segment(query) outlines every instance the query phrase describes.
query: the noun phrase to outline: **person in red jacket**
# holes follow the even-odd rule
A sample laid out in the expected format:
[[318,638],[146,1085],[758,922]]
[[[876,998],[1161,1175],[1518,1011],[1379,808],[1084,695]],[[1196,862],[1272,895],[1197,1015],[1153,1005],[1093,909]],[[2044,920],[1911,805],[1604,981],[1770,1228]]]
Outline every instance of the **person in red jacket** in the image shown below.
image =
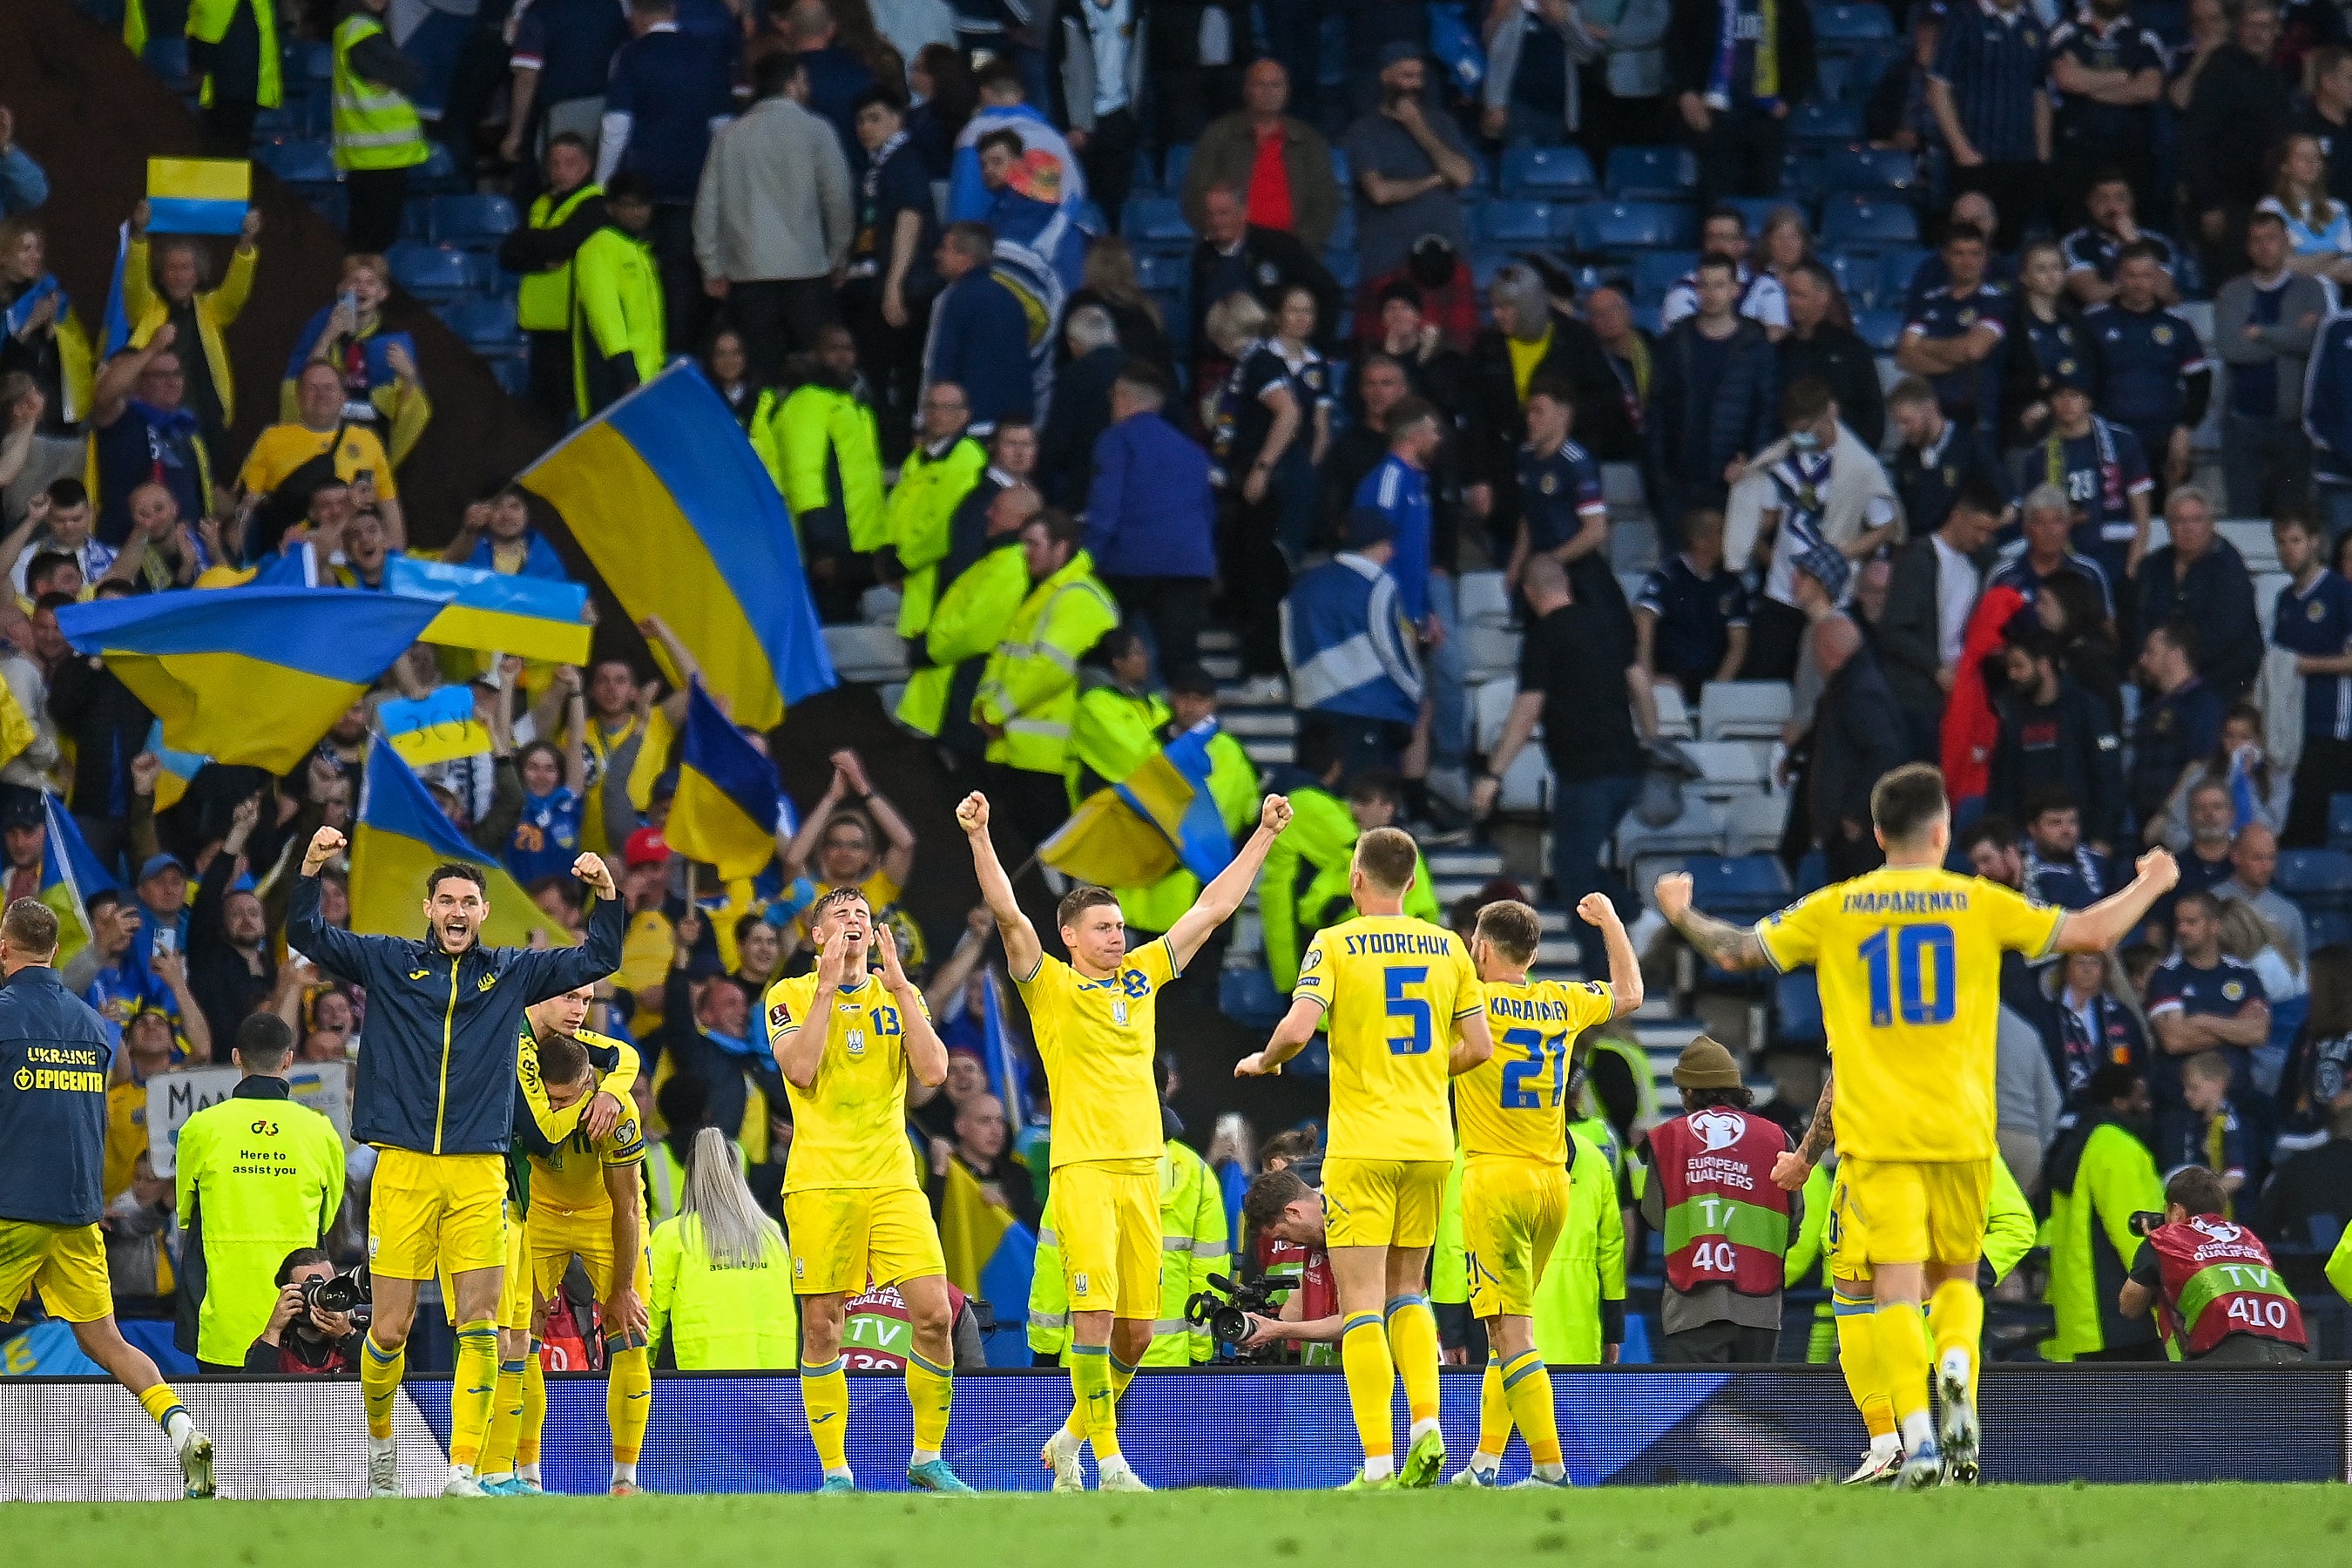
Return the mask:
[[2000,652],[2005,626],[2027,602],[2013,587],[1993,587],[1980,597],[1967,624],[1961,658],[1946,708],[1941,732],[1941,763],[1956,816],[1969,816],[1971,802],[1980,803],[1990,786],[1991,756],[1999,739],[1999,723],[1983,673],[1985,659]]

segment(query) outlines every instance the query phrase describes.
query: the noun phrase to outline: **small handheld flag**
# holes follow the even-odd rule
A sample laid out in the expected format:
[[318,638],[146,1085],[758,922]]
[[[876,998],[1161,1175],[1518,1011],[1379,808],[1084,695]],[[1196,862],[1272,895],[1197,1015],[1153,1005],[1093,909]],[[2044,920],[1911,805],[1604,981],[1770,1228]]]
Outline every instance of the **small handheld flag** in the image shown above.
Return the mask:
[[680,855],[715,866],[724,879],[756,876],[775,855],[775,837],[780,826],[788,834],[796,829],[797,820],[778,783],[773,763],[744,737],[698,682],[691,688],[677,790],[664,833],[670,847]]
[[1096,793],[1082,803],[1067,823],[1038,849],[1040,860],[1066,875],[1108,888],[1140,887],[1154,882],[1181,866],[1205,883],[1225,868],[1233,858],[1232,839],[1209,785],[1212,763],[1207,746],[1216,731],[1214,720],[1207,720],[1173,740],[1119,783]]
[[59,921],[59,944],[54,963],[62,966],[89,944],[92,936],[87,915],[87,900],[99,892],[114,889],[117,884],[99,864],[72,817],[55,795],[43,795],[47,833],[38,898],[57,914]]
[[148,161],[148,230],[166,234],[230,236],[241,233],[250,199],[251,164],[245,160],[151,157]]

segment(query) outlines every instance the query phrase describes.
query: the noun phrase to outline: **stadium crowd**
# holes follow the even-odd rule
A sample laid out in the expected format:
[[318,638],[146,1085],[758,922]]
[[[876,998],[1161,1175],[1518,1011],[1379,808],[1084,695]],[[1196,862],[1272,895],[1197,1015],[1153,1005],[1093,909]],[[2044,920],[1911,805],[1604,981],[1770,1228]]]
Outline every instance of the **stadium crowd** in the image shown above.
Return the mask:
[[[435,412],[408,337],[380,314],[402,286],[412,174],[506,194],[497,262],[514,281],[518,388],[556,427],[594,419],[679,357],[695,360],[742,426],[790,509],[822,619],[887,647],[897,717],[1030,843],[1182,735],[1210,733],[1208,790],[1238,839],[1277,791],[1297,817],[1256,886],[1255,947],[1278,992],[1333,919],[1358,837],[1391,825],[1429,845],[1531,818],[1549,833],[1518,880],[1564,910],[1598,889],[1658,973],[1667,950],[1633,888],[1643,829],[1676,821],[1689,717],[1727,682],[1783,689],[1770,755],[1777,853],[1799,892],[1882,859],[1873,784],[1899,763],[1939,763],[1956,807],[1956,854],[1977,874],[2077,910],[2126,882],[2145,847],[2171,848],[2181,885],[2115,953],[2003,969],[2001,1147],[2043,1221],[2055,1358],[2161,1352],[2116,1288],[2138,1256],[2129,1213],[2166,1208],[2165,1176],[2205,1167],[2229,1205],[2281,1255],[2326,1253],[2352,1206],[2352,40],[2336,6],[1498,0],[1494,5],[1067,0],[487,0],[440,8],[396,46],[370,1],[189,6],[211,152],[267,160],[291,55],[274,39],[324,47],[349,251],[338,291],[288,349],[278,419],[241,452],[226,343],[266,263],[258,216],[218,251],[128,216],[126,343],[99,353],[103,324],[45,262],[45,226],[76,194],[51,190],[0,108],[0,827],[9,897],[53,898],[68,826],[111,884],[61,911],[65,979],[116,1036],[106,1163],[107,1249],[123,1314],[190,1317],[211,1249],[146,1131],[173,1074],[236,1058],[250,1078],[355,1059],[368,990],[285,940],[304,851],[321,828],[350,832],[381,700],[469,691],[483,749],[419,769],[448,822],[537,906],[544,930],[587,935],[575,857],[603,856],[626,914],[587,1026],[645,1066],[628,1089],[666,1365],[786,1365],[789,1293],[746,1295],[714,1312],[717,1269],[678,1260],[694,1213],[735,1212],[698,1151],[731,1148],[742,1186],[782,1220],[790,1098],[761,1035],[775,980],[812,973],[814,910],[854,887],[893,935],[948,1051],[907,1105],[934,1215],[1038,1235],[1028,1343],[1048,1360],[1069,1344],[1051,1248],[1051,1121],[981,909],[961,930],[926,931],[901,906],[926,847],[854,751],[778,832],[775,862],[729,894],[663,837],[695,661],[669,626],[646,623],[670,679],[629,662],[483,661],[419,645],[283,776],[229,765],[182,773],[156,717],[104,662],[65,641],[62,607],[140,594],[229,591],[292,558],[305,582],[373,590],[413,555],[561,579],[544,500],[515,487],[482,495],[461,518],[403,510],[400,478]],[[1237,1116],[1198,1148],[1167,1113],[1160,1363],[1217,1352],[1183,1299],[1248,1246],[1255,1268],[1295,1279],[1297,1331],[1254,1332],[1312,1359],[1337,1339],[1310,1131],[1255,1132]],[[1625,1341],[1626,1280],[1663,1221],[1640,1173],[1654,1077],[1629,1023],[1596,1028],[1585,1051],[1575,1199],[1537,1343],[1559,1362],[1612,1359]],[[349,1324],[282,1350],[305,1279],[359,1260],[375,1152],[320,1157],[316,1235],[245,1260],[238,1342],[205,1341],[210,1363],[349,1370]],[[1803,1021],[1776,1008],[1772,1037],[1678,1073],[1690,1108],[1733,1102],[1769,1062],[1794,1090],[1759,1109],[1801,1131]],[[1201,891],[1185,872],[1116,891],[1129,924],[1164,931]],[[1450,1351],[1478,1360],[1457,1245],[1432,1285]],[[1289,714],[1295,742],[1261,769],[1219,711]],[[955,1280],[956,1360],[978,1357],[987,1307],[969,1248]],[[1441,911],[1424,865],[1406,911],[1467,933],[1510,883]],[[574,1280],[562,1338],[598,1364],[604,1302]],[[1817,188],[1826,161],[1893,172],[1884,189]],[[351,899],[331,858],[318,920],[348,926]]]

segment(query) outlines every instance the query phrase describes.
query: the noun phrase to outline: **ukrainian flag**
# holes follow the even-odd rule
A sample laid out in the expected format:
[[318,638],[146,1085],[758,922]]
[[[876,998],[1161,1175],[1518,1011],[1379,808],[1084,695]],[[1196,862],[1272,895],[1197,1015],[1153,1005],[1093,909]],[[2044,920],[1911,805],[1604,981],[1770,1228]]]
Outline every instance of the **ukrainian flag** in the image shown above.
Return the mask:
[[156,714],[170,745],[227,763],[261,766],[281,775],[293,771],[329,728],[362,695],[441,612],[435,603],[396,595],[328,589],[249,588],[235,593],[182,590],[65,606],[57,614],[61,632],[77,652],[98,656]]
[[38,899],[57,914],[59,923],[59,942],[54,963],[61,967],[90,942],[91,935],[86,901],[99,892],[115,889],[117,885],[98,862],[71,816],[55,795],[44,795],[47,834]]
[[1212,719],[1179,736],[1120,783],[1096,793],[1081,804],[1066,824],[1038,849],[1040,860],[1076,879],[1111,888],[1147,886],[1182,866],[1205,884],[1232,862],[1233,840],[1208,784],[1212,764],[1207,747],[1216,726]]
[[780,824],[788,834],[798,829],[790,801],[782,794],[773,763],[748,740],[697,681],[690,690],[677,788],[664,830],[669,847],[687,858],[713,865],[725,881],[755,877],[775,857],[775,835]]
[[593,629],[583,618],[588,592],[584,585],[550,579],[502,574],[478,568],[395,554],[386,557],[385,586],[392,593],[440,605],[440,611],[421,635],[421,640],[442,646],[509,654],[562,664],[583,665],[588,663]]
[[145,749],[161,762],[163,770],[157,783],[153,809],[157,812],[168,811],[184,797],[194,777],[211,759],[202,754],[174,750],[164,744],[162,721],[158,720],[152,724]]
[[148,161],[147,192],[150,232],[165,234],[235,236],[241,233],[250,198],[251,165],[247,160],[151,157]]
[[350,891],[352,930],[365,934],[416,935],[422,925],[421,907],[427,876],[437,865],[464,862],[482,872],[490,911],[480,931],[480,942],[490,946],[526,946],[540,931],[556,946],[574,945],[574,938],[549,920],[499,862],[465,839],[389,742],[379,735],[371,744],[365,766],[362,796],[352,842]]
[[792,520],[768,471],[736,420],[698,367],[682,361],[575,431],[520,476],[520,482],[551,502],[634,621],[660,614],[693,653],[711,690],[730,699],[736,721],[764,731],[781,722],[786,707],[836,684],[803,576]]
[[[990,1365],[1030,1365],[1025,1337],[1017,1326],[1025,1322],[1034,1268],[1036,1235],[1004,1209],[989,1203],[982,1185],[958,1158],[949,1158],[938,1226],[947,1276],[967,1295],[990,1301],[997,1324],[1013,1327],[1013,1331],[991,1338],[1003,1340],[1006,1360],[990,1356]],[[1024,1179],[1025,1173],[1015,1171],[1012,1179]]]

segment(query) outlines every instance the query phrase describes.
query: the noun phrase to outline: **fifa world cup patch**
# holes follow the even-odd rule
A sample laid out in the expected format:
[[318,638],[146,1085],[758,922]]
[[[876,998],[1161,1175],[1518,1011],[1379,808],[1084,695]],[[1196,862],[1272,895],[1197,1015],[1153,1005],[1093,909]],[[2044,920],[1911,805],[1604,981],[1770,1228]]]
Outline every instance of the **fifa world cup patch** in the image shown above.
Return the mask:
[[769,1007],[767,1017],[768,1027],[772,1033],[781,1033],[789,1028],[792,1021],[788,1006],[780,1002]]

